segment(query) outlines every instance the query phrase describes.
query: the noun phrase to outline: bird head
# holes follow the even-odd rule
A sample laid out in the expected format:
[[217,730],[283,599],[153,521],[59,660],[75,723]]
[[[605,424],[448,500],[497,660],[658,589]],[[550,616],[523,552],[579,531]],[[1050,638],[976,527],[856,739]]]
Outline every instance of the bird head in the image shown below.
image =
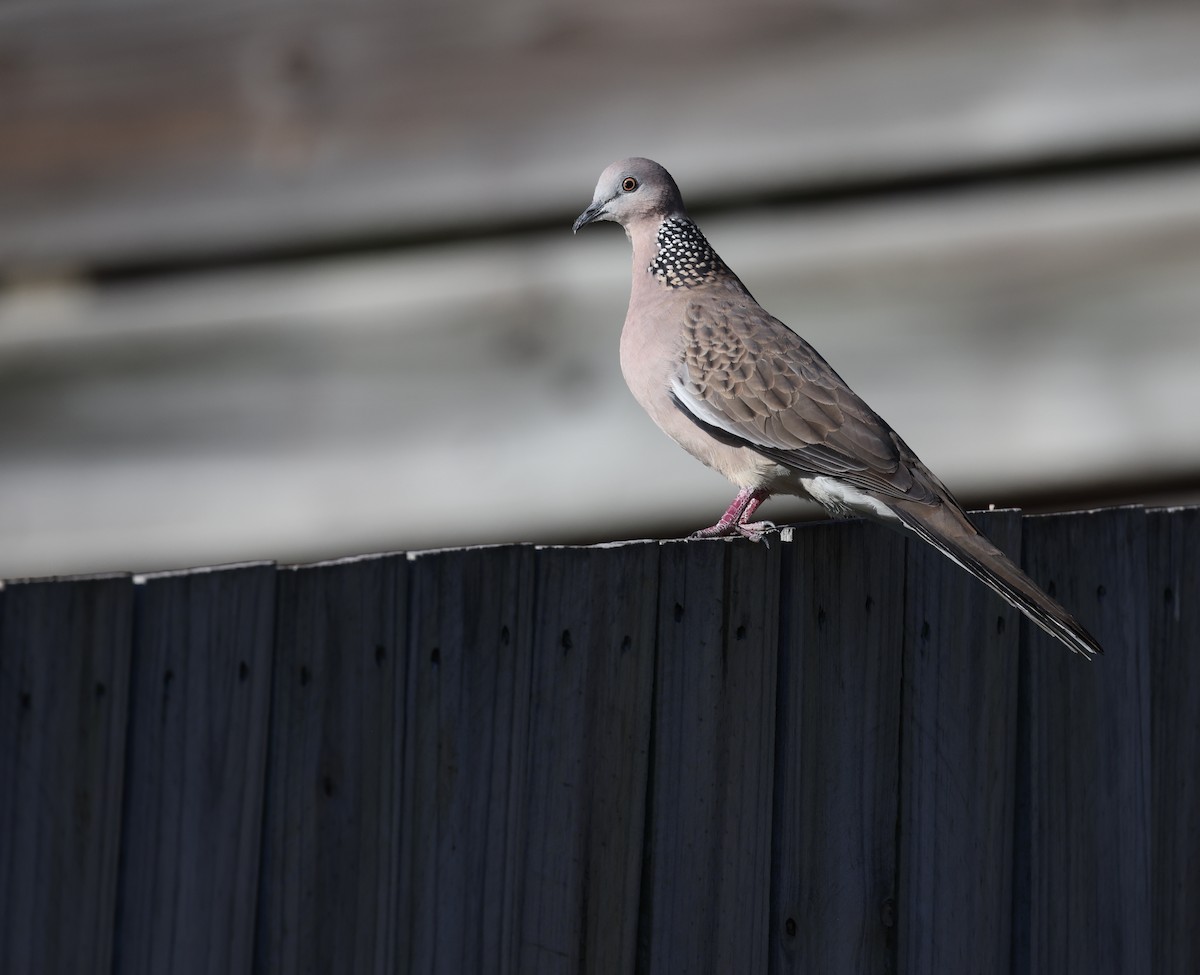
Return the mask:
[[660,164],[648,159],[635,157],[613,163],[604,170],[598,181],[591,205],[577,218],[573,226],[574,233],[589,223],[605,220],[617,222],[628,230],[631,225],[647,219],[661,220],[673,216],[686,216],[679,190],[673,178]]

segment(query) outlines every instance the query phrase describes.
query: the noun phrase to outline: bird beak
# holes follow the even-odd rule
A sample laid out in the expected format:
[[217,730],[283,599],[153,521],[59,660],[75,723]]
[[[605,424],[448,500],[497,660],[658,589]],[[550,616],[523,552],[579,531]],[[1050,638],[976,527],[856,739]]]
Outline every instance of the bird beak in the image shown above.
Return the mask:
[[607,211],[605,209],[607,200],[603,202],[595,202],[584,211],[575,221],[572,228],[573,233],[577,233],[580,228],[605,216]]

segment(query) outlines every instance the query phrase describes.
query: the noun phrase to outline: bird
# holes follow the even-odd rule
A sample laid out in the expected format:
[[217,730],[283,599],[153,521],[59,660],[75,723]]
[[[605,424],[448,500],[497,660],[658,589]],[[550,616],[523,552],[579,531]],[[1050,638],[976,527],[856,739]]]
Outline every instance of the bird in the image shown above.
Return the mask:
[[761,541],[775,526],[750,518],[771,495],[788,494],[816,501],[835,517],[863,517],[914,534],[977,578],[1042,629],[1087,659],[1103,651],[1099,643],[1062,605],[1052,598],[977,529],[948,489],[893,429],[838,374],[807,341],[764,309],[716,252],[686,210],[678,186],[669,172],[654,160],[636,157],[614,162],[601,172],[591,203],[574,221],[573,233],[594,222],[613,221],[623,228],[633,247],[632,288],[619,346],[621,371],[635,399],[661,429],[695,458],[728,478],[739,490],[718,522],[693,534],[692,538],[739,536]]

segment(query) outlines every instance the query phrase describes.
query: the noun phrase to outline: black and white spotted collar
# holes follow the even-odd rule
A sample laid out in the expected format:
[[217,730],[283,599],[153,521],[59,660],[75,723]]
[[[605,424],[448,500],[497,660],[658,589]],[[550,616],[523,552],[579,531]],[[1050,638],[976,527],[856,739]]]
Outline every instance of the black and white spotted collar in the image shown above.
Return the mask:
[[717,275],[727,272],[727,268],[708,242],[698,227],[689,219],[681,217],[670,217],[662,221],[657,234],[658,254],[647,270],[664,284],[671,288],[692,287],[713,280]]

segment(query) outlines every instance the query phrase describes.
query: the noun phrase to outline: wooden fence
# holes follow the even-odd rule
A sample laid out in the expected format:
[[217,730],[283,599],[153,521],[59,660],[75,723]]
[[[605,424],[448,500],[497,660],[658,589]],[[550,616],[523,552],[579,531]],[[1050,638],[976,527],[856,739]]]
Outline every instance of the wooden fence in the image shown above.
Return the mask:
[[1123,509],[1033,518],[1005,511],[981,515],[986,530],[1094,629],[1108,653],[1090,665],[1039,633],[962,572],[918,543],[864,523],[812,525],[769,547],[734,541],[638,543],[596,548],[506,547],[392,555],[295,568],[258,564],[145,577],[113,576],[9,583],[0,595],[0,968],[5,973],[481,972],[1170,973],[1200,971],[1200,509]]

